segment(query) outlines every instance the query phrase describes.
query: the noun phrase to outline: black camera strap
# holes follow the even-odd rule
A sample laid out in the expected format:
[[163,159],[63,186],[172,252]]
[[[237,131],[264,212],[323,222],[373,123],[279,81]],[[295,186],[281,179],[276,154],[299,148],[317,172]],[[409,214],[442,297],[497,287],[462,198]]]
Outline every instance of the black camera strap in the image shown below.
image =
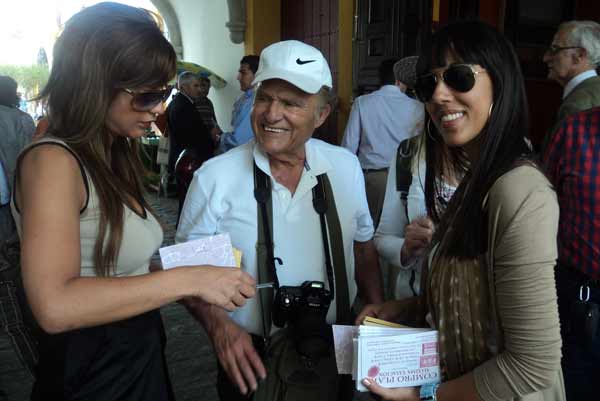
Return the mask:
[[[319,216],[324,249],[329,287],[332,297],[336,302],[336,322],[341,323],[347,323],[351,322],[348,285],[341,227],[333,193],[329,180],[326,174],[317,175],[317,184],[313,189],[313,206]],[[274,291],[279,289],[279,283],[275,266],[276,261],[281,265],[281,259],[274,257],[272,237],[273,230],[272,223],[272,205],[270,177],[266,174],[254,162],[254,195],[258,205],[257,212],[258,234],[257,249],[258,283],[274,282],[273,289],[264,288],[259,291],[262,312],[263,328],[265,337],[269,336],[271,325],[271,308],[273,300]]]
[[256,251],[257,263],[258,283],[273,283],[273,288],[263,288],[258,291],[258,297],[261,307],[263,332],[265,339],[269,337],[271,325],[271,318],[270,309],[273,302],[274,292],[279,289],[279,284],[274,263],[275,262],[272,239],[272,213],[271,190],[271,183],[269,177],[257,167],[254,162],[254,196],[257,202],[257,226],[258,226]]

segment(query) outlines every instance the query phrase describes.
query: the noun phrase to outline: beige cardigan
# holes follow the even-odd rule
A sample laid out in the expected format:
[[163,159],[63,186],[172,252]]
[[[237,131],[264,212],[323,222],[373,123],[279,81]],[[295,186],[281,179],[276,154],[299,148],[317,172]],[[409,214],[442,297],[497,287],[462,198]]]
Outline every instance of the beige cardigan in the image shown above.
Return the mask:
[[562,373],[560,366],[561,352],[561,342],[554,276],[554,268],[557,256],[556,240],[558,224],[559,210],[555,193],[544,175],[537,169],[529,165],[522,165],[511,170],[499,178],[490,189],[486,202],[488,210],[488,251],[487,255],[491,316],[498,326],[496,331],[498,354],[473,370],[478,395],[485,401],[516,400],[565,401]]

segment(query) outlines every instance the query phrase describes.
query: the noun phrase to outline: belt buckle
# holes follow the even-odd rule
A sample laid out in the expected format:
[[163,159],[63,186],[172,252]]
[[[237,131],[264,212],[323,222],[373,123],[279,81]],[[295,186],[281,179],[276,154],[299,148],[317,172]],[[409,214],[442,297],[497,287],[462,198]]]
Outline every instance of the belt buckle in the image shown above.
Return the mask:
[[[588,285],[586,283],[585,285],[581,285],[579,291],[579,300],[583,302],[588,302],[590,297],[590,289]],[[584,297],[584,293],[585,291],[585,295]]]

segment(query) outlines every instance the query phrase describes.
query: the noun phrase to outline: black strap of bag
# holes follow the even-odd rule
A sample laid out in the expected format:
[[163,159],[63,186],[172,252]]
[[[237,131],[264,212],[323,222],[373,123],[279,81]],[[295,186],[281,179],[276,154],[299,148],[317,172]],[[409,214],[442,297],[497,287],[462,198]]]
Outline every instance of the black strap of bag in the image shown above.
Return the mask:
[[[317,175],[318,184],[313,189],[313,205],[315,209],[320,216],[322,235],[325,253],[328,278],[331,292],[335,289],[336,310],[337,312],[336,321],[339,323],[349,323],[351,320],[350,314],[349,295],[342,235],[341,227],[335,203],[334,195],[328,178],[326,174]],[[331,266],[330,251],[328,244],[331,245],[331,254],[333,258],[333,270]],[[332,285],[333,277],[330,276],[335,272],[335,286]],[[326,205],[326,210],[322,211],[322,204]],[[319,196],[324,196],[324,200]]]
[[[332,297],[336,300],[337,322],[342,323],[350,322],[350,311],[348,286],[341,228],[333,194],[330,183],[326,174],[317,176],[317,185],[313,189],[313,206],[320,217],[321,232],[323,241],[329,287]],[[254,164],[254,195],[257,202],[257,254],[258,280],[259,284],[273,282],[273,289],[265,288],[261,289],[259,298],[261,303],[263,330],[265,339],[269,337],[271,326],[271,308],[275,291],[279,289],[279,283],[276,270],[275,262],[282,266],[282,260],[274,256],[272,236],[273,230],[271,187],[270,177]]]
[[[409,221],[408,212],[408,197],[410,185],[412,184],[412,171],[411,167],[414,154],[416,153],[417,145],[414,138],[410,138],[401,142],[397,150],[396,167],[396,189],[400,194],[400,198],[403,205],[407,223]],[[416,271],[412,269],[409,281],[409,286],[414,296],[418,295],[415,289]]]
[[399,193],[405,209],[406,216],[408,217],[407,200],[410,186],[412,183],[412,176],[411,165],[414,152],[415,154],[413,143],[410,138],[401,142],[397,150],[396,169],[396,189]]
[[[258,283],[273,283],[273,288],[264,288],[259,291],[259,299],[261,306],[262,316],[263,336],[265,339],[269,337],[271,325],[271,319],[270,308],[273,302],[274,292],[279,288],[279,284],[276,272],[272,238],[272,216],[271,185],[270,178],[254,164],[254,196],[257,202],[257,249]],[[282,264],[281,259],[277,259],[278,263]]]

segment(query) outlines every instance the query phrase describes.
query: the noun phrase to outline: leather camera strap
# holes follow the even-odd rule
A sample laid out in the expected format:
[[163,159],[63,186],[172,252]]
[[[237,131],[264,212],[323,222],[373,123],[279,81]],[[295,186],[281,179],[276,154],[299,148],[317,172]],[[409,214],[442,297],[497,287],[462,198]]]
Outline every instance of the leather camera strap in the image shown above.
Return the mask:
[[274,263],[275,263],[272,239],[272,213],[271,190],[270,178],[254,164],[254,196],[257,202],[257,240],[256,251],[258,278],[258,283],[274,283],[272,288],[263,288],[258,290],[258,297],[260,304],[262,315],[263,336],[265,339],[269,338],[271,329],[271,306],[273,302],[274,292],[279,286]]
[[[324,226],[321,214],[321,222],[322,230],[329,230],[328,241],[331,246],[331,254],[333,259],[333,263],[335,278],[335,295],[337,316],[335,321],[340,324],[351,324],[348,284],[346,272],[346,263],[345,259],[342,232],[333,192],[327,174],[323,174],[316,177],[324,190],[325,198],[327,205],[325,216],[327,223],[327,229]],[[330,247],[325,247],[326,256]],[[323,235],[324,245],[328,242]],[[334,287],[330,287],[332,292]],[[328,274],[330,273],[330,269],[328,269]]]

